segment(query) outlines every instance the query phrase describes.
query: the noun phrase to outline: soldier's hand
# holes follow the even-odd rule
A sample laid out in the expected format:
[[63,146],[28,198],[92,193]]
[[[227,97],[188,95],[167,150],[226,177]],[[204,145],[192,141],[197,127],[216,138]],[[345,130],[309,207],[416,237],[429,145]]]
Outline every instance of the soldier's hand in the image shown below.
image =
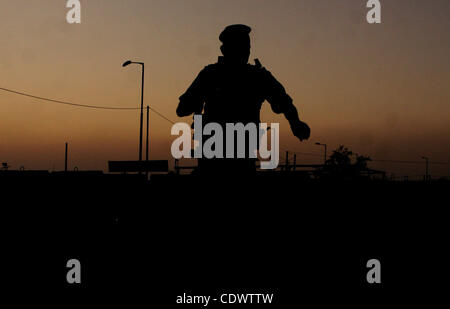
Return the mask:
[[293,133],[296,137],[300,139],[300,141],[307,140],[310,136],[310,130],[309,126],[305,123],[299,120],[293,123],[289,124],[291,125],[291,129]]

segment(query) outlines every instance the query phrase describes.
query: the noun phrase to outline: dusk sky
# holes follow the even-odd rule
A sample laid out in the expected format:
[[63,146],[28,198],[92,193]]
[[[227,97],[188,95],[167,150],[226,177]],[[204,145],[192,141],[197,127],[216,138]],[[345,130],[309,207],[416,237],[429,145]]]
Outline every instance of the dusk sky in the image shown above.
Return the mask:
[[[251,62],[256,58],[284,85],[300,112],[300,118],[311,126],[312,134],[308,142],[299,142],[292,134],[284,116],[273,114],[267,102],[262,106],[262,122],[280,122],[280,152],[287,150],[317,155],[298,154],[298,163],[322,163],[322,149],[315,142],[327,143],[330,151],[342,143],[355,152],[379,159],[422,161],[421,156],[428,156],[432,162],[450,162],[450,0],[382,0],[382,24],[367,24],[366,19],[366,0],[293,0],[279,1],[257,0],[222,1],[208,0],[82,0],[81,24],[67,24],[66,19],[67,8],[65,0],[0,0],[0,87],[75,103],[116,107],[138,107],[140,102],[140,66],[121,67],[122,63],[129,59],[146,63],[145,102],[174,121],[192,122],[190,117],[178,118],[175,113],[179,98],[204,66],[216,62],[220,52],[219,33],[229,24],[242,23],[251,26],[252,51]],[[96,110],[55,104],[0,91],[0,162],[7,162],[14,168],[63,170],[64,142],[70,142],[70,168],[106,170],[107,160],[137,160],[139,110],[121,111]],[[150,159],[167,159],[171,161],[170,146],[175,137],[170,135],[171,124],[152,112],[150,116]],[[399,175],[423,175],[425,165],[373,162],[368,166]],[[432,176],[450,176],[450,164],[431,165]]]

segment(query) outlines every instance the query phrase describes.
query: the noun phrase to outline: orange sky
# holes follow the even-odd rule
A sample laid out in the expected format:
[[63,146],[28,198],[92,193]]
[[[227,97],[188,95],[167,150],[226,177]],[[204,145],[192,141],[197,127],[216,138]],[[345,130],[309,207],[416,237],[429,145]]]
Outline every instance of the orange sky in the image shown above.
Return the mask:
[[[190,1],[104,0],[82,1],[82,24],[67,25],[65,2],[60,0],[0,0],[0,35],[3,39],[0,50],[0,87],[83,104],[137,107],[140,99],[140,70],[139,66],[121,67],[123,61],[130,59],[146,62],[145,102],[175,121],[191,121],[176,118],[175,111],[179,97],[205,65],[215,62],[219,53],[218,33],[228,24],[245,23],[252,27],[252,59],[257,57],[283,84],[299,109],[303,120],[309,123],[312,129],[311,141],[300,143],[294,138],[282,116],[272,114],[267,104],[263,105],[262,120],[266,122],[280,122],[281,133],[280,148],[284,150],[321,154],[322,149],[313,144],[317,141],[327,143],[330,150],[343,143],[356,152],[369,155],[376,159],[387,159],[420,161],[423,154],[435,161],[450,161],[450,69],[449,20],[450,2],[446,0],[420,1],[408,0],[382,1],[382,24],[368,25],[365,19],[366,9],[364,0],[246,1]],[[23,166],[30,169],[63,169],[64,142],[70,142],[70,166],[82,169],[105,169],[107,160],[137,160],[138,131],[138,111],[103,111],[56,105],[0,91],[0,161],[9,163],[14,169]],[[171,124],[151,113],[151,159],[170,159]],[[421,175],[424,169],[422,165],[407,165],[374,162],[371,166],[401,175]],[[450,165],[432,165],[431,174],[450,177]],[[302,163],[321,163],[321,156],[299,155],[298,161]]]

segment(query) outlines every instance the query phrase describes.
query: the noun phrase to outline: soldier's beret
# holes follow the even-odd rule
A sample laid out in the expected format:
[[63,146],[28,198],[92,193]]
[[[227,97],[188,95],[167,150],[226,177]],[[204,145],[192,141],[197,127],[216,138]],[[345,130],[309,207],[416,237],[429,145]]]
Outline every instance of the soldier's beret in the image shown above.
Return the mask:
[[231,41],[238,40],[243,37],[248,37],[249,33],[251,32],[251,28],[248,26],[241,24],[233,24],[235,25],[230,25],[225,28],[221,33],[219,37],[219,40],[223,43],[229,42]]

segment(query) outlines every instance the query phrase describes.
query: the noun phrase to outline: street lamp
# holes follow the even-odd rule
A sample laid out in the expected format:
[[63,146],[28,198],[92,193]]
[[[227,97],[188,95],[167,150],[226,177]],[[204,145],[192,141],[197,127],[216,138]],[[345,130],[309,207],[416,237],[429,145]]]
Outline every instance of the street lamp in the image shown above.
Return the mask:
[[422,159],[424,159],[426,163],[426,169],[425,180],[428,181],[429,179],[429,158],[424,156],[422,156]]
[[141,96],[140,116],[140,124],[139,143],[139,161],[141,164],[142,160],[142,148],[143,128],[143,113],[144,83],[144,73],[145,67],[143,62],[134,62],[130,60],[127,61],[122,64],[122,67],[125,67],[131,64],[138,64],[142,66],[142,77]]
[[324,164],[326,163],[327,157],[327,145],[325,144],[319,143],[321,142],[316,142],[315,144],[320,146],[324,146]]

